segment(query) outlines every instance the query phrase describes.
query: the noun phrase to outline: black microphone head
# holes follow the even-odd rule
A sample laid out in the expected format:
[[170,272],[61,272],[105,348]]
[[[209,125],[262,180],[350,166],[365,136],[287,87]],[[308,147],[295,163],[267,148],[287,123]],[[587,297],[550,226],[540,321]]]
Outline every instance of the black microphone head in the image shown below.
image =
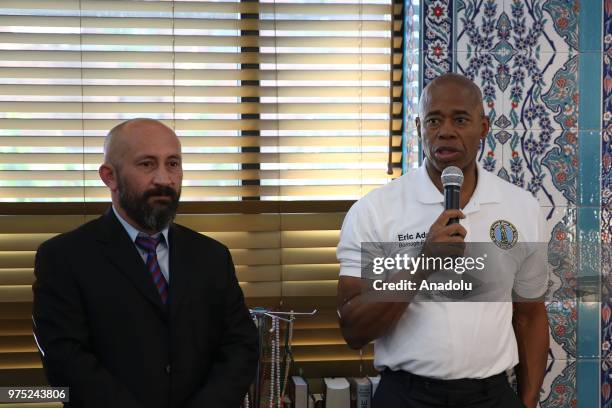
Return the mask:
[[441,180],[444,187],[449,186],[456,186],[461,187],[463,182],[464,177],[461,169],[455,166],[447,166],[443,171],[441,176]]

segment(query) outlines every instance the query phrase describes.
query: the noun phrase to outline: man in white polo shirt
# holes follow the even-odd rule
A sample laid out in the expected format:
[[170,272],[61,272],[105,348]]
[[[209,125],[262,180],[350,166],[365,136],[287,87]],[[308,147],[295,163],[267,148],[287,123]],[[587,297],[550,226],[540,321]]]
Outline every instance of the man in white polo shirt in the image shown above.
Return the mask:
[[[345,219],[337,252],[341,267],[338,289],[338,311],[343,335],[351,348],[360,348],[375,340],[375,367],[382,371],[382,380],[373,400],[374,408],[469,407],[536,407],[544,375],[548,349],[548,320],[542,298],[547,289],[548,279],[544,258],[533,251],[516,261],[511,252],[516,243],[545,243],[545,225],[536,200],[527,192],[483,170],[475,161],[480,143],[489,132],[489,122],[484,113],[481,92],[471,80],[458,74],[446,74],[432,81],[422,94],[416,125],[426,158],[423,166],[366,195],[351,208]],[[415,244],[430,251],[439,243],[491,242],[498,247],[497,273],[510,278],[510,288],[523,302],[411,302],[409,298],[396,302],[367,301],[373,282],[362,277],[361,246],[364,242]],[[450,165],[463,169],[464,181],[460,195],[460,210],[445,210],[441,174]],[[516,366],[518,397],[506,381],[505,371]],[[427,281],[429,274],[419,271],[413,278]],[[460,223],[449,223],[450,218],[460,218]]]

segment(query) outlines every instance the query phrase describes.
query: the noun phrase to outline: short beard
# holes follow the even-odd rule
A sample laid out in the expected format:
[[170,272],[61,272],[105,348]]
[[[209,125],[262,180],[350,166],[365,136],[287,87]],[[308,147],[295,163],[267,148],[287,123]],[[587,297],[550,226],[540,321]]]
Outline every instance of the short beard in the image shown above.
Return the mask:
[[[175,217],[178,207],[180,195],[180,189],[178,192],[169,187],[160,186],[146,191],[140,196],[136,195],[124,180],[117,174],[119,201],[122,208],[133,221],[146,231],[153,231],[158,232],[168,227]],[[170,199],[168,203],[153,205],[149,203],[150,196],[166,196]]]

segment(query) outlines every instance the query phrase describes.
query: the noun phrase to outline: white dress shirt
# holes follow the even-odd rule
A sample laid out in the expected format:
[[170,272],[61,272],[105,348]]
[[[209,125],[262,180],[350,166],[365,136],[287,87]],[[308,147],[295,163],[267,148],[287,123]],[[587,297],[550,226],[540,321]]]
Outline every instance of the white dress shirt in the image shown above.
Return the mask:
[[[152,236],[156,239],[161,232],[164,238],[159,244],[156,249],[158,263],[162,273],[165,278],[167,283],[169,283],[169,239],[168,234],[169,228],[167,227],[159,233]],[[139,234],[149,235],[138,230],[121,217],[117,210],[112,206],[114,212],[118,219],[125,229],[145,263],[147,258],[147,252],[143,249],[136,245],[135,240]]]

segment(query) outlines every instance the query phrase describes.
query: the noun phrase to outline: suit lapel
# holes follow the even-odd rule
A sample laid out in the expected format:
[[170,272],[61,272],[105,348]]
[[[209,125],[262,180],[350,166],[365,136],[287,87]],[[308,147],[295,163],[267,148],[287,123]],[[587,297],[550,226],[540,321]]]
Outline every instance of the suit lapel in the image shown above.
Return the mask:
[[181,232],[175,225],[171,225],[169,230],[170,250],[169,267],[170,265],[170,283],[169,287],[170,291],[170,314],[171,318],[175,316],[180,308],[181,304],[188,292],[189,283],[189,243]]
[[132,282],[139,292],[153,304],[165,317],[166,313],[166,309],[147,269],[134,244],[125,230],[116,217],[111,209],[102,217],[101,228],[102,230],[99,239],[103,245],[103,251],[108,260],[122,273]]

